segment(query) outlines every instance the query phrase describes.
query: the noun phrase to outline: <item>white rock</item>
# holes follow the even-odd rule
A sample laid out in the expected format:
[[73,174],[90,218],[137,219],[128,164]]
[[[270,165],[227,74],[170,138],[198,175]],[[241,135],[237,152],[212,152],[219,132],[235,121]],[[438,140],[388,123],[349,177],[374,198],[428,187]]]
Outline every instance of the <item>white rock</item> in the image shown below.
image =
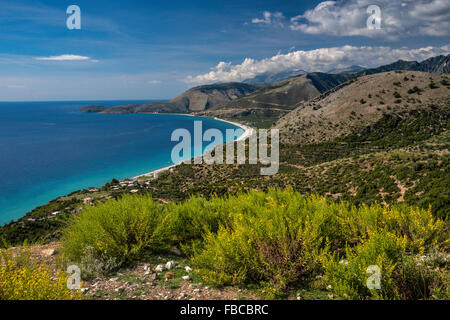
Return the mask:
[[160,272],[162,272],[166,269],[164,265],[158,265],[155,269],[155,271]]
[[55,249],[44,249],[46,250],[42,250],[42,254],[44,254],[46,256],[52,256],[56,254],[57,253]]
[[184,276],[181,278],[185,281],[189,281],[190,279],[191,278],[187,275],[185,276]]
[[185,271],[189,273],[190,272],[193,270],[188,266],[186,266],[185,269]]
[[171,261],[167,262],[165,266],[166,268],[166,269],[170,270],[174,268],[175,267],[177,263],[174,261]]

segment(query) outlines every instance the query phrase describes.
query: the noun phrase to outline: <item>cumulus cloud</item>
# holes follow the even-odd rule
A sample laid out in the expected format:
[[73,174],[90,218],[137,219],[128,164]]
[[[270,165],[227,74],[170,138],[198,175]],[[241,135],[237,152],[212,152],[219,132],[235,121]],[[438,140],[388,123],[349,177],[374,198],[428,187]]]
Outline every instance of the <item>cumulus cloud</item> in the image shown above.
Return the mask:
[[98,60],[93,60],[89,57],[76,55],[69,54],[65,54],[63,55],[56,56],[42,57],[38,57],[34,58],[37,60],[50,61],[85,61],[87,60],[96,61]]
[[247,58],[240,64],[234,65],[229,62],[221,62],[208,73],[187,77],[185,82],[201,84],[221,82],[243,81],[265,73],[274,73],[291,70],[298,69],[304,70],[308,72],[320,71],[325,72],[335,68],[341,68],[353,65],[359,65],[365,67],[374,67],[394,62],[400,59],[412,61],[412,60],[421,61],[437,55],[450,53],[450,45],[439,47],[427,47],[415,49],[401,48],[394,49],[387,46],[380,46],[376,47],[368,46],[363,46],[359,47],[347,45],[342,47],[322,48],[306,51],[301,50],[282,54],[280,53],[270,58],[259,60]]
[[268,11],[264,11],[263,13],[263,17],[262,19],[258,18],[254,18],[251,22],[254,24],[265,24],[269,25],[271,24],[281,26],[283,26],[282,20],[285,18],[281,12],[275,12],[273,13]]
[[[292,18],[290,28],[294,30],[299,30],[308,34],[326,34],[340,36],[352,36],[359,35],[371,37],[381,37],[392,40],[407,37],[420,35],[437,36],[447,36],[450,32],[450,2],[446,0],[405,0],[401,1],[383,0],[348,0],[344,1],[323,1],[313,9]],[[381,29],[370,30],[367,26],[367,21],[370,16],[367,12],[367,8],[375,3],[381,10]]]

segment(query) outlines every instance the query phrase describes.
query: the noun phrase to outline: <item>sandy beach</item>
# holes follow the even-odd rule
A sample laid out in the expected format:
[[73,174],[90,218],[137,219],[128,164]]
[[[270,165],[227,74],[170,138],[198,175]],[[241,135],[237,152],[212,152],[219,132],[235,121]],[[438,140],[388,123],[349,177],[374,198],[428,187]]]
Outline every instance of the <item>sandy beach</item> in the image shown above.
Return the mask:
[[[240,137],[233,141],[236,142],[241,141],[246,139],[252,135],[254,129],[239,123],[234,122],[214,117],[213,119],[219,121],[226,122],[230,124],[234,125],[244,130],[244,132]],[[142,177],[148,177],[157,175],[161,173],[169,170],[176,167],[182,163],[181,161],[180,163],[171,165],[166,167],[151,171],[150,172],[139,175],[132,178],[130,179],[134,180],[138,179]],[[194,117],[194,115],[190,115],[180,114],[181,115]],[[191,158],[195,160],[196,157]]]

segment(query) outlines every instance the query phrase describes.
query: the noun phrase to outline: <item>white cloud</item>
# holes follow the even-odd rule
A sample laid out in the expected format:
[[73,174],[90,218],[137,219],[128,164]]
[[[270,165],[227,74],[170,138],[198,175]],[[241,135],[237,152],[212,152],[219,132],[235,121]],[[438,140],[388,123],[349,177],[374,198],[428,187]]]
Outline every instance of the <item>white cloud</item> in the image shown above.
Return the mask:
[[89,57],[76,55],[69,54],[64,54],[64,55],[45,57],[38,57],[34,58],[37,60],[50,61],[84,61],[89,60],[94,62],[98,62],[98,60],[93,60]]
[[[359,35],[371,37],[380,37],[391,40],[407,37],[412,37],[420,35],[435,36],[448,36],[450,32],[450,0],[405,0],[401,1],[383,0],[347,0],[345,1],[323,1],[312,10],[308,10],[302,14],[292,18],[290,28],[310,34],[326,34],[340,36],[354,36]],[[381,30],[368,30],[367,25],[368,17],[367,8],[375,3],[381,10]]]
[[265,24],[269,25],[271,24],[280,26],[284,26],[282,22],[284,18],[283,14],[280,12],[275,12],[273,13],[268,11],[264,11],[263,14],[263,19],[257,18],[252,19],[251,23],[256,24]]
[[325,72],[334,68],[340,68],[352,65],[359,65],[365,67],[374,67],[394,62],[400,59],[421,61],[437,55],[450,53],[450,45],[439,47],[427,47],[415,49],[401,48],[395,49],[385,46],[379,47],[365,46],[359,47],[346,45],[341,47],[323,48],[306,51],[301,50],[292,52],[285,54],[280,53],[270,58],[259,60],[247,58],[240,64],[234,65],[229,62],[221,62],[208,73],[187,77],[186,82],[201,84],[221,82],[243,81],[265,73],[275,73],[289,70],[298,69],[304,70],[308,72],[319,71]]

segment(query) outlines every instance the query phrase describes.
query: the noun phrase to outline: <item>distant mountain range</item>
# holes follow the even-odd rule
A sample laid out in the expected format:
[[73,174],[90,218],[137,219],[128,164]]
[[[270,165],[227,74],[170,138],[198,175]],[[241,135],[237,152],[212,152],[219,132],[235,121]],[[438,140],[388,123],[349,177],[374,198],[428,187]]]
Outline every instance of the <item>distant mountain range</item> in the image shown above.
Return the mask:
[[408,61],[400,60],[391,64],[370,69],[365,70],[358,73],[358,75],[366,75],[397,70],[418,71],[426,72],[431,73],[450,73],[450,55],[445,56],[441,55],[441,56],[432,57],[422,62],[412,61]]
[[[247,115],[250,109],[255,114],[254,110],[271,110],[281,116],[290,110],[294,109],[298,103],[312,99],[324,93],[329,90],[362,76],[398,70],[417,71],[432,73],[450,73],[450,55],[433,57],[422,62],[400,60],[391,64],[370,69],[365,69],[359,66],[352,66],[347,68],[331,70],[328,74],[316,72],[307,74],[301,70],[288,71],[280,73],[264,74],[242,83],[237,82],[216,84],[195,87],[167,102],[152,102],[144,104],[120,106],[111,108],[99,106],[90,106],[83,108],[81,112],[118,113],[199,113],[220,116],[225,114],[229,117],[241,115],[244,110]],[[273,81],[279,81],[274,84],[266,85]]]
[[192,88],[182,94],[171,100],[166,102],[151,102],[143,104],[134,104],[109,108],[101,106],[90,106],[82,108],[81,112],[110,113],[190,113],[208,110],[225,104],[230,101],[247,95],[261,88],[260,86],[242,83],[225,83],[221,84],[217,84],[200,86]]
[[280,72],[269,72],[262,74],[256,76],[256,77],[244,80],[243,83],[255,84],[266,85],[270,85],[299,75],[305,74],[308,72],[298,69],[293,69],[295,70],[291,70]]
[[264,87],[246,96],[233,100],[222,106],[219,106],[214,109],[245,108],[271,108],[289,110],[300,101],[306,101],[319,95],[346,81],[350,80],[352,77],[348,75],[338,75],[322,73],[310,73],[296,76],[269,86]]
[[360,72],[366,69],[360,66],[354,65],[351,66],[343,68],[337,68],[329,70],[327,73],[334,74],[347,74]]

